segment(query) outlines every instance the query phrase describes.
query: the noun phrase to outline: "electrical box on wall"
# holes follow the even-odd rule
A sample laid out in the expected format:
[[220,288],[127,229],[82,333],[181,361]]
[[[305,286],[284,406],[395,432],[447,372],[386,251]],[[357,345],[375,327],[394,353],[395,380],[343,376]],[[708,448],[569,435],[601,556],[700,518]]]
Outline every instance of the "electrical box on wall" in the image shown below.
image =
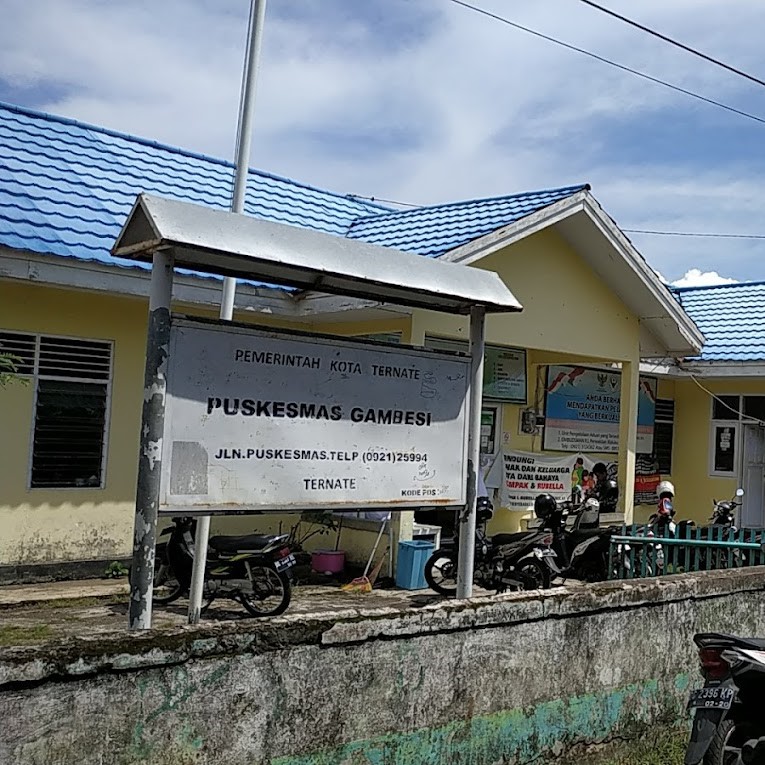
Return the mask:
[[520,432],[524,434],[538,434],[540,431],[544,423],[544,417],[539,414],[536,410],[530,408],[521,411],[520,424]]

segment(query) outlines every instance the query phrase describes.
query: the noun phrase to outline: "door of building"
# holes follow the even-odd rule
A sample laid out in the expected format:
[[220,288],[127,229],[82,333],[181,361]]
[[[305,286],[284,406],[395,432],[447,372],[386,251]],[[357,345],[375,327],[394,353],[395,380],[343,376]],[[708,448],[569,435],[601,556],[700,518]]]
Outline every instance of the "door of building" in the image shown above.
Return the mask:
[[742,482],[744,491],[743,503],[740,513],[739,526],[760,528],[765,526],[765,426],[746,424],[744,428],[743,458],[742,462],[743,468]]

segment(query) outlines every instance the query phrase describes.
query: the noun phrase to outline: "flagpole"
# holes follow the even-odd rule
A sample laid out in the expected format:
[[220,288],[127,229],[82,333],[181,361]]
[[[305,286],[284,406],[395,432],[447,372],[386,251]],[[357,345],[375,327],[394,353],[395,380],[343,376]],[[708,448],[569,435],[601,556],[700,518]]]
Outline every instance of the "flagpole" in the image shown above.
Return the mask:
[[[255,104],[256,88],[267,0],[251,0],[246,52],[242,82],[238,127],[237,132],[234,183],[230,210],[235,213],[243,213],[246,192]],[[198,519],[195,537],[195,551],[189,600],[188,624],[198,623],[201,615],[201,604],[204,585],[205,566],[210,527],[210,516],[202,516]],[[232,321],[237,279],[225,276],[219,315],[221,320]]]

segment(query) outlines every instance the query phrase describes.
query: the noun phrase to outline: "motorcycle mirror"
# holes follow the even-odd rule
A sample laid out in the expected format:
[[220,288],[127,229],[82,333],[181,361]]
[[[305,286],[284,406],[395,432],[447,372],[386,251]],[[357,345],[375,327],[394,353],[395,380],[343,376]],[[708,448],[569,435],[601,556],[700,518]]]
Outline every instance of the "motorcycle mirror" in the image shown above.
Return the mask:
[[737,497],[741,497],[744,496],[744,492],[743,488],[738,488],[735,493]]

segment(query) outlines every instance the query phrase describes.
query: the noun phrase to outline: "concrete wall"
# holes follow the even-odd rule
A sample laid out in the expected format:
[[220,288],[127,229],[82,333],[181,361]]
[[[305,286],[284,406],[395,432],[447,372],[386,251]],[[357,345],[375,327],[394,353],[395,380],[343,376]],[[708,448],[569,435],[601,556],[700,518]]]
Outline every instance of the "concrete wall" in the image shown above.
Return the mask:
[[0,650],[0,762],[18,765],[61,765],[108,762],[117,765],[253,764],[290,765],[480,765],[529,762],[535,758],[563,763],[572,747],[582,742],[602,742],[687,723],[684,705],[689,687],[698,683],[692,636],[698,630],[725,630],[745,634],[765,634],[763,569],[715,572],[626,585],[613,584],[499,597],[484,601],[439,603],[408,611],[372,610],[339,620],[330,614],[213,625],[158,634],[60,641],[58,645]]

